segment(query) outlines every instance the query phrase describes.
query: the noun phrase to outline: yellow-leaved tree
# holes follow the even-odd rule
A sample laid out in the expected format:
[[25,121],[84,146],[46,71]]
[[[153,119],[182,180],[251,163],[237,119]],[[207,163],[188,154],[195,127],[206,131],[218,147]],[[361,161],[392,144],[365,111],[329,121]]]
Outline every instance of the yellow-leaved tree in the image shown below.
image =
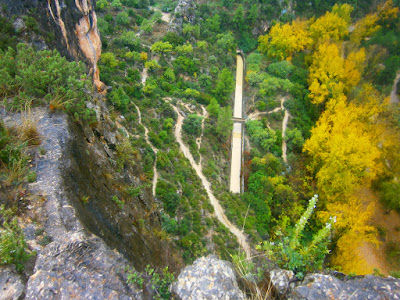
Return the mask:
[[350,35],[350,40],[356,44],[357,45],[359,45],[363,39],[370,36],[375,32],[379,30],[381,26],[377,24],[379,18],[377,13],[372,13],[374,14],[369,14],[367,15],[363,18],[356,22],[353,32]]
[[373,215],[375,207],[375,202],[370,199],[374,197],[368,195],[367,200],[363,195],[370,192],[361,189],[353,191],[353,194],[344,201],[337,201],[327,205],[328,214],[336,215],[335,231],[337,229],[339,238],[336,244],[336,250],[332,257],[331,264],[334,266],[340,266],[343,272],[348,273],[355,273],[360,275],[371,274],[373,270],[371,266],[366,261],[359,251],[360,247],[365,243],[369,242],[378,246],[379,242],[377,239],[377,231],[375,227],[369,225],[371,219]]
[[390,20],[395,20],[398,16],[399,11],[399,7],[394,7],[393,5],[393,1],[391,0],[387,0],[386,2],[380,5],[378,5],[377,10],[380,21],[383,22]]
[[346,93],[360,81],[361,73],[365,59],[365,51],[363,48],[356,52],[350,53],[346,60],[340,55],[339,46],[328,42],[323,42],[313,54],[312,63],[309,70],[310,71],[308,80],[309,84],[310,97],[313,103],[317,104],[321,103],[330,98],[338,97],[342,94]]
[[303,50],[312,43],[312,41],[307,30],[307,21],[294,20],[291,24],[277,24],[272,27],[269,34],[259,37],[259,45],[258,50],[263,53],[266,53],[268,56],[276,58],[280,60],[286,59],[290,60],[291,56],[296,52]]
[[359,105],[348,103],[346,98],[343,94],[338,97],[330,100],[325,111],[321,115],[316,126],[312,130],[311,138],[305,142],[303,150],[311,155],[313,159],[314,165],[319,167],[316,175],[319,194],[324,196],[330,203],[341,197],[346,197],[356,188],[362,184],[368,186],[381,170],[382,166],[379,160],[382,151],[379,149],[376,135],[378,131],[371,128],[375,125],[370,123],[370,119],[379,112],[378,104],[375,107]]
[[340,6],[336,4],[333,8],[331,12],[326,12],[326,14],[318,18],[314,23],[310,25],[309,31],[315,45],[328,41],[336,42],[342,39],[347,36],[349,32],[348,28],[351,20],[350,15],[353,9],[352,5],[346,4],[340,5]]
[[386,108],[386,103],[380,103],[379,94],[369,85],[364,85],[356,99],[349,103],[344,93],[330,99],[326,105],[326,109],[321,115],[316,125],[312,130],[312,134],[305,144],[303,150],[311,156],[312,163],[308,166],[316,175],[318,192],[325,204],[327,210],[322,212],[318,215],[324,220],[328,216],[337,216],[336,230],[338,238],[336,250],[332,259],[333,265],[340,265],[345,272],[355,272],[359,274],[365,274],[371,271],[367,265],[358,254],[358,250],[363,242],[372,242],[377,244],[375,229],[369,225],[373,210],[374,203],[361,196],[361,190],[368,190],[371,186],[372,182],[383,170],[382,158],[383,154],[381,136],[383,129],[382,125],[377,121],[379,116]]

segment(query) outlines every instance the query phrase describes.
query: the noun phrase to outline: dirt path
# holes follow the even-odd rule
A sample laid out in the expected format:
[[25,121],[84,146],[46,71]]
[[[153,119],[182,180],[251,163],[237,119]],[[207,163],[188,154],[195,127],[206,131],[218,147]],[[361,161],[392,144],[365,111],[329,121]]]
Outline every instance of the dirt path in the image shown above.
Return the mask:
[[250,245],[247,243],[246,238],[242,231],[241,231],[229,221],[224,213],[223,209],[216,198],[212,192],[211,188],[211,184],[206,178],[202,172],[201,165],[196,163],[189,149],[183,142],[181,133],[183,121],[184,119],[177,108],[177,107],[170,103],[173,108],[178,116],[174,134],[177,141],[180,146],[180,148],[184,155],[189,161],[191,165],[200,179],[202,184],[206,191],[211,203],[213,206],[218,220],[225,226],[237,237],[239,244],[243,249],[246,254],[247,259],[250,259],[251,256]]
[[288,120],[290,116],[289,112],[284,107],[284,102],[286,101],[286,97],[282,97],[281,100],[281,110],[285,111],[284,112],[284,117],[282,123],[282,157],[285,163],[287,163],[287,153],[286,134],[286,130],[288,122]]
[[397,84],[400,80],[400,72],[398,72],[393,84],[392,90],[390,96],[390,103],[399,103],[399,97],[397,93],[398,93],[397,88]]
[[148,77],[147,68],[143,68],[141,75],[141,82],[144,86],[145,85],[147,77]]
[[[286,164],[287,162],[287,155],[286,132],[288,121],[291,116],[289,112],[284,107],[284,102],[286,101],[286,97],[282,97],[280,103],[281,101],[281,103],[280,107],[278,107],[270,111],[265,112],[261,112],[257,111],[252,113],[248,115],[247,119],[253,120],[257,120],[259,116],[265,114],[269,114],[280,111],[284,111],[284,117],[282,123],[282,158]],[[270,130],[271,128],[268,123],[267,126]]]
[[[199,151],[200,152],[201,145],[204,132],[205,120],[208,116],[208,113],[204,106],[201,106],[202,110],[202,118],[203,116],[201,127],[201,135],[196,139],[196,143]],[[199,164],[200,168],[202,165],[202,157],[200,154]]]
[[258,116],[265,114],[269,114],[280,111],[281,109],[282,111],[282,107],[278,107],[270,111],[265,112],[261,112],[257,111],[252,113],[248,115],[247,119],[253,120],[257,120],[258,118]]
[[156,192],[156,188],[159,176],[158,173],[156,166],[157,162],[157,155],[158,149],[154,147],[154,146],[150,141],[148,136],[148,132],[149,132],[148,128],[142,123],[141,112],[138,106],[134,103],[133,103],[137,111],[138,115],[138,121],[140,125],[142,125],[145,131],[145,139],[147,143],[151,148],[155,154],[156,156],[153,166],[153,173],[152,192],[152,193],[155,198]]
[[161,11],[160,8],[156,7],[151,7],[152,10],[156,11],[160,11],[162,15],[162,21],[163,21],[169,24],[169,23],[171,19],[171,13],[166,13]]

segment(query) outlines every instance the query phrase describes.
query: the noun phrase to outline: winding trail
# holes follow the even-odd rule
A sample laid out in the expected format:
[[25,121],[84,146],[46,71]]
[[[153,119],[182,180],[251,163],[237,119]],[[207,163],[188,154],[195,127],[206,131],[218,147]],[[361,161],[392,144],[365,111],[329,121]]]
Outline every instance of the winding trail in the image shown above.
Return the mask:
[[287,109],[284,108],[284,102],[286,101],[286,97],[282,97],[281,100],[281,108],[284,112],[285,113],[284,116],[282,123],[282,157],[284,162],[287,163],[287,153],[286,134],[286,130],[288,122],[289,117],[291,117],[291,116]]
[[392,89],[390,96],[390,103],[399,103],[399,98],[398,94],[397,85],[400,80],[400,72],[398,72],[394,81]]
[[[142,125],[145,131],[145,139],[147,143],[151,148],[155,154],[156,156],[153,166],[153,173],[152,190],[152,194],[154,198],[156,195],[156,188],[159,176],[156,165],[157,165],[157,157],[158,149],[151,143],[149,139],[148,134],[149,131],[147,127],[142,123],[141,112],[138,106],[134,103],[133,103],[137,111],[138,115],[138,121],[140,125]],[[141,74],[141,83],[144,85],[146,82],[147,76],[147,68],[143,68],[143,70]]]
[[161,12],[162,16],[162,21],[166,22],[168,25],[171,19],[171,13],[166,13],[162,11],[159,7],[150,7],[150,9],[154,11],[158,11]]
[[265,112],[261,112],[257,111],[252,113],[248,115],[247,119],[254,120],[258,119],[258,116],[265,114],[269,114],[280,111],[281,109],[282,111],[282,104],[281,107],[278,107],[270,111]]
[[229,229],[232,234],[236,236],[239,244],[243,249],[246,254],[247,259],[251,259],[251,249],[249,244],[248,244],[244,233],[231,223],[226,216],[222,207],[212,192],[211,187],[211,183],[207,180],[202,171],[201,163],[197,164],[194,159],[188,147],[184,143],[182,139],[182,134],[181,134],[184,117],[181,114],[176,106],[171,103],[170,104],[177,114],[178,116],[174,134],[179,146],[185,157],[189,160],[190,164],[200,179],[202,184],[206,191],[211,203],[213,206],[218,220],[225,226]]
[[151,148],[156,155],[156,157],[153,166],[153,173],[152,192],[152,193],[155,198],[156,192],[156,188],[159,176],[158,173],[156,166],[157,162],[157,157],[158,149],[151,143],[149,139],[148,134],[149,131],[147,127],[142,123],[141,112],[138,106],[134,103],[133,103],[137,111],[138,115],[138,120],[140,125],[142,125],[145,131],[145,139],[147,143]]
[[[286,97],[282,97],[280,103],[281,101],[281,103],[280,107],[278,107],[270,111],[265,112],[261,112],[257,111],[252,113],[248,115],[247,119],[253,120],[257,120],[259,116],[265,114],[269,114],[280,111],[284,111],[284,117],[282,121],[282,158],[285,163],[287,163],[287,149],[286,136],[286,132],[288,121],[291,116],[288,110],[284,108],[284,102],[287,100]],[[270,130],[272,130],[268,123],[267,126]],[[249,146],[247,147],[250,147],[250,143]]]
[[[196,139],[196,143],[199,151],[200,152],[201,145],[202,143],[202,139],[204,134],[205,120],[208,116],[208,113],[204,106],[201,106],[202,110],[202,118],[203,116],[201,127],[201,135]],[[199,164],[201,168],[202,165],[202,156],[200,154]]]

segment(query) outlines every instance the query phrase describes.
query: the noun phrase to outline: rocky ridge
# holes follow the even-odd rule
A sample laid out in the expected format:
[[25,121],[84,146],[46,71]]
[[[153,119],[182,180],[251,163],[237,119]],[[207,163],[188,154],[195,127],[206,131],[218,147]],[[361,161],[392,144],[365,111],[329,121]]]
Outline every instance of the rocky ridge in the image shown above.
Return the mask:
[[175,9],[170,22],[169,25],[168,31],[177,32],[175,33],[181,34],[183,29],[183,25],[184,21],[186,21],[193,25],[195,24],[195,13],[196,5],[194,1],[192,0],[179,0],[179,1]]

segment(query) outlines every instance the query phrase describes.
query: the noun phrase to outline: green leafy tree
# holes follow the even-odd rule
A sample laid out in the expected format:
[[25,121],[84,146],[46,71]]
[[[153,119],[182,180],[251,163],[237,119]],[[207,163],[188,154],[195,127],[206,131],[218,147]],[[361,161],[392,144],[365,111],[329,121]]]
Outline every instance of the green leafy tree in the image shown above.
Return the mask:
[[219,73],[218,79],[214,92],[215,97],[216,97],[221,105],[225,105],[229,103],[231,93],[233,92],[234,88],[234,78],[231,71],[229,69],[225,68],[224,68],[220,74]]
[[186,118],[185,119],[182,128],[187,134],[195,136],[199,136],[201,132],[201,126],[202,120],[203,118],[195,114],[191,114]]
[[128,25],[130,21],[130,18],[127,12],[124,11],[124,12],[119,13],[116,17],[116,23],[120,25]]
[[108,8],[109,4],[110,3],[106,0],[100,0],[96,2],[96,10],[103,11],[104,11]]
[[220,109],[220,105],[219,105],[217,100],[214,98],[212,98],[209,105],[207,106],[207,110],[210,116],[213,117],[218,117]]
[[116,46],[123,47],[128,47],[130,51],[135,51],[140,52],[141,50],[141,41],[139,37],[137,37],[135,32],[133,31],[123,31],[123,33],[113,41]]
[[130,103],[130,99],[129,96],[127,96],[122,87],[119,87],[119,88],[112,91],[109,95],[110,102],[118,109],[122,112],[125,112],[129,103]]
[[219,110],[217,122],[216,131],[223,139],[227,139],[230,135],[231,131],[233,127],[232,114],[232,110],[230,106],[226,106],[228,107],[223,107]]
[[204,26],[205,30],[208,30],[212,32],[216,33],[220,32],[221,21],[221,17],[217,14],[216,14],[211,18],[209,18],[205,20]]
[[112,7],[118,10],[122,9],[122,4],[120,0],[113,0],[111,4]]
[[258,8],[257,4],[253,4],[250,9],[248,13],[247,18],[246,18],[250,25],[252,25],[257,21],[258,17]]
[[76,121],[86,121],[92,124],[96,122],[95,112],[91,109],[87,109],[85,101],[89,100],[89,92],[93,88],[90,80],[86,77],[84,65],[73,62],[69,62],[56,51],[42,50],[44,51],[36,51],[32,48],[28,47],[24,44],[18,44],[15,50],[10,48],[5,52],[0,51],[0,95],[5,96],[13,96],[7,104],[7,108],[11,109],[20,110],[25,109],[27,105],[36,105],[46,103],[50,104],[50,107],[65,109],[74,117]]
[[292,72],[295,68],[291,63],[285,60],[280,62],[270,64],[268,67],[268,72],[273,75],[283,79],[287,79],[288,77]]
[[151,50],[154,52],[162,54],[169,52],[171,52],[173,48],[173,44],[172,46],[169,42],[157,41],[159,42],[155,42],[151,47]]
[[233,18],[233,21],[236,25],[239,31],[243,30],[244,24],[244,9],[242,4],[240,4],[237,8],[235,12],[235,14]]
[[170,83],[175,81],[175,75],[172,69],[171,68],[167,68],[163,75]]
[[116,58],[114,54],[115,53],[109,52],[105,52],[103,53],[102,54],[100,60],[101,63],[109,67],[114,68],[118,66],[119,65],[119,61]]
[[203,74],[198,77],[198,81],[201,87],[208,91],[211,89],[212,85],[212,77],[206,74]]

